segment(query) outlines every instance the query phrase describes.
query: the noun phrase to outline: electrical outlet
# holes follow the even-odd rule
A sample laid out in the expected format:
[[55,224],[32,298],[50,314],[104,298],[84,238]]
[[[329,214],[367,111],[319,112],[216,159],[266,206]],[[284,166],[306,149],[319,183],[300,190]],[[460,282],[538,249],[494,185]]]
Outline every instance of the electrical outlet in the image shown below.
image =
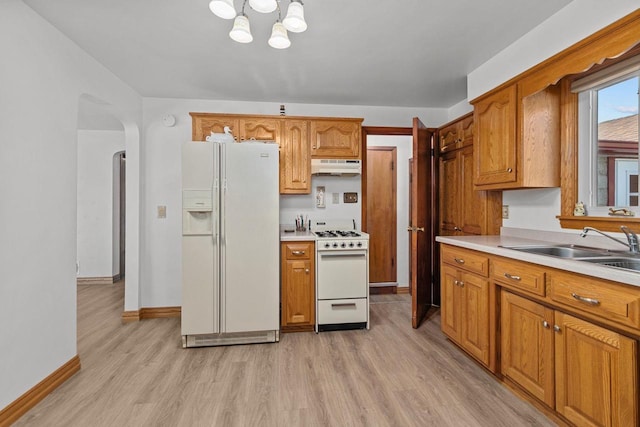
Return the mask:
[[335,204],[339,204],[339,193],[332,193],[332,203]]
[[507,205],[502,205],[502,218],[504,219],[508,219],[509,217],[509,206]]
[[358,199],[358,193],[356,192],[345,192],[343,195],[343,202],[346,203],[357,203]]
[[157,214],[158,218],[162,219],[166,218],[166,206],[162,205],[161,205],[157,207]]

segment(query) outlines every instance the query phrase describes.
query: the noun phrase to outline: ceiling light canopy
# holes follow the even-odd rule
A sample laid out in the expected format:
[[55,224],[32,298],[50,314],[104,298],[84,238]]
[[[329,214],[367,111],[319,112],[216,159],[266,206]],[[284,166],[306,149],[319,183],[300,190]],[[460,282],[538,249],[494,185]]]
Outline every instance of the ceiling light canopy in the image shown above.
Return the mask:
[[282,20],[280,5],[281,0],[243,0],[241,12],[237,14],[233,0],[212,0],[209,5],[210,10],[217,16],[224,19],[235,19],[232,29],[229,34],[230,38],[241,43],[248,43],[254,40],[251,33],[249,19],[245,12],[245,7],[248,1],[251,10],[265,14],[277,11],[278,17],[272,28],[271,36],[268,41],[269,45],[277,49],[284,49],[289,47],[291,43],[288,37],[287,31],[298,33],[303,32],[307,29],[307,24],[304,18],[304,12],[302,0],[290,0],[286,16]]

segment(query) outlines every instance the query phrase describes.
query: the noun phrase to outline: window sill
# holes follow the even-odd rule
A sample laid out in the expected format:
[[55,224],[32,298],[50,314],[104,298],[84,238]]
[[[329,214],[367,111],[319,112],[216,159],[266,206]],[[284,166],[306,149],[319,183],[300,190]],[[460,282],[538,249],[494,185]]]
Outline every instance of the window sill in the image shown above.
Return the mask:
[[630,226],[636,230],[633,231],[640,231],[640,218],[638,217],[609,216],[605,217],[591,216],[557,216],[560,222],[561,228],[572,229],[581,229],[589,225],[602,231],[620,232],[620,226],[625,225]]

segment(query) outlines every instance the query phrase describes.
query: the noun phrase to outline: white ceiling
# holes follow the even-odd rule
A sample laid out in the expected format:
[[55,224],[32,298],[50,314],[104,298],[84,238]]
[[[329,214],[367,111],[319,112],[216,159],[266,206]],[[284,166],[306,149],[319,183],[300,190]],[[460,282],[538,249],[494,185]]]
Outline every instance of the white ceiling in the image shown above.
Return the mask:
[[[207,0],[23,0],[32,8],[144,97],[158,97],[234,100],[322,104],[423,107],[446,108],[466,99],[466,75],[570,2],[564,0],[304,0],[305,14],[309,29],[301,34],[289,34],[293,45],[287,50],[275,50],[266,44],[276,14],[262,15],[247,8],[254,38],[253,43],[244,45],[233,41],[227,36],[233,22],[223,20],[210,13]],[[235,0],[236,9],[240,9],[242,1]],[[285,11],[288,0],[281,0]]]

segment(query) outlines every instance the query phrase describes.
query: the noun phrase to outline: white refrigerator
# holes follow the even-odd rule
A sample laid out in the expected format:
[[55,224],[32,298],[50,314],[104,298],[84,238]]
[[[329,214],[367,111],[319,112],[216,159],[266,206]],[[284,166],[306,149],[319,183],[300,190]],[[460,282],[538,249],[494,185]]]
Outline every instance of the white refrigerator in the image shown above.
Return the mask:
[[279,152],[277,144],[261,142],[223,143],[222,142],[183,142],[182,157],[183,234],[182,239],[182,301],[181,330],[183,347],[194,347],[279,341]]

